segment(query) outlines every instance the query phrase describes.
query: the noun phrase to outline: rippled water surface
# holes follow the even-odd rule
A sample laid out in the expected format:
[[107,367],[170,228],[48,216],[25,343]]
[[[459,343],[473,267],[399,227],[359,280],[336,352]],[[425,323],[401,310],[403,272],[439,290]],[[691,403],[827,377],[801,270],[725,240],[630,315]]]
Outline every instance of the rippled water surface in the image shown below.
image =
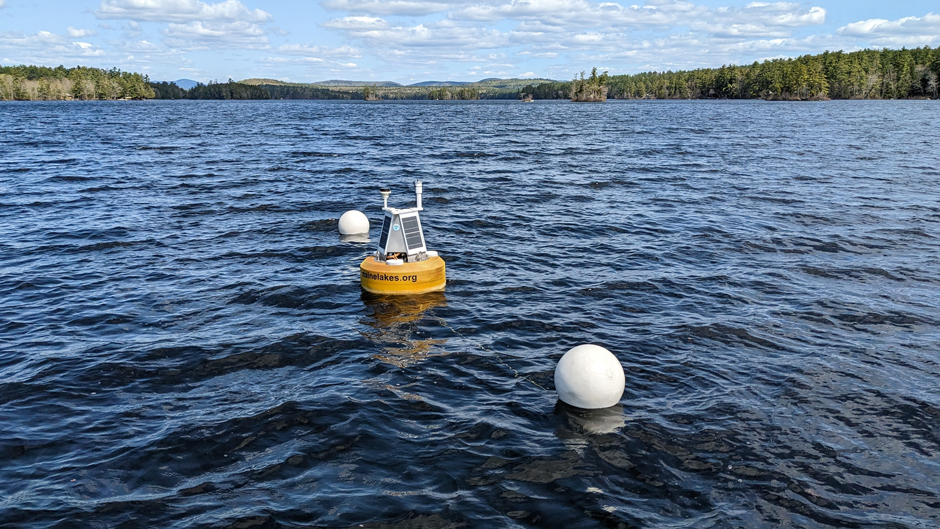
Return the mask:
[[[937,102],[611,102],[601,105],[539,102],[373,103],[257,102],[0,103],[0,525],[14,527],[932,527],[940,525],[940,149]],[[378,238],[382,186],[392,187],[391,206],[410,206],[413,179],[424,180],[426,239],[447,261],[448,283],[444,293],[401,299],[369,296],[360,290],[357,266]],[[587,413],[556,402],[552,370],[564,351],[582,342],[601,344],[615,353],[626,371],[626,390],[619,406]],[[339,241],[335,220],[348,209],[360,209],[372,219],[372,244]]]

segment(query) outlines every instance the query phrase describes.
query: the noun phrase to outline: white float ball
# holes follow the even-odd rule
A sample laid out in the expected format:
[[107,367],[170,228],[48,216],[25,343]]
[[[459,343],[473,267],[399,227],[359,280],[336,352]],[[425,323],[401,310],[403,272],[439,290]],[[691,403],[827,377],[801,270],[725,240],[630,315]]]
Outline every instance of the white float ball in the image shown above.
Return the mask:
[[340,218],[338,224],[338,230],[341,235],[349,235],[364,234],[369,232],[369,220],[364,214],[356,210],[352,210],[344,213]]
[[623,368],[618,359],[608,350],[600,346],[587,344],[575,347],[564,354],[557,364],[554,375],[554,382],[559,399],[569,405],[585,409],[598,409],[612,406],[620,402],[625,386],[625,376]]

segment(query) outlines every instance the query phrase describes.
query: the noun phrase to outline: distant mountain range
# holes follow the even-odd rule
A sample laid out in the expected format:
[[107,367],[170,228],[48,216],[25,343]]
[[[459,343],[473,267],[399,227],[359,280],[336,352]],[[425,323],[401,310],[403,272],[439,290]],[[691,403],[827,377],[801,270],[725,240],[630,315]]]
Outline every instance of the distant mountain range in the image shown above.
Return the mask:
[[415,83],[407,86],[420,87],[426,86],[435,87],[458,86],[462,86],[474,83],[470,82],[466,82],[444,81],[425,81],[423,82]]
[[171,81],[181,88],[186,89],[184,90],[189,90],[196,86],[199,82],[189,79],[178,79],[177,81]]
[[[506,87],[511,86],[524,86],[530,84],[538,84],[555,81],[541,78],[533,79],[509,79],[487,78],[476,81],[425,81],[406,85],[390,81],[369,81],[339,80],[335,79],[309,83],[291,82],[268,78],[249,78],[238,82],[253,85],[278,85],[301,86],[336,87],[361,87],[365,86],[388,87],[445,87],[475,85]],[[189,90],[196,86],[199,82],[189,79],[179,79],[171,82],[184,89]]]
[[330,80],[308,83],[289,82],[266,78],[249,78],[239,82],[252,85],[274,85],[324,87],[361,87],[365,86],[388,87],[452,87],[472,85],[507,88],[511,87],[518,88],[530,84],[538,84],[555,81],[547,79],[508,79],[488,78],[473,82],[449,81],[426,81],[405,85],[399,83],[388,81],[377,82],[345,80]]
[[314,83],[304,83],[306,84],[329,87],[342,86],[350,87],[351,86],[372,86],[374,85],[378,87],[400,87],[405,85],[391,81],[375,82],[355,81],[343,80],[328,80]]

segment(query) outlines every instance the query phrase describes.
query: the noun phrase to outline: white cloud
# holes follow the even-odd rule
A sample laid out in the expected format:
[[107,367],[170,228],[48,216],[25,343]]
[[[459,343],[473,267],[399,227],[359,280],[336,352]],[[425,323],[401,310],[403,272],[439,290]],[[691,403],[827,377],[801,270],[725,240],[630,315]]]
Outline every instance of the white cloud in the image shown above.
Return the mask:
[[160,46],[145,40],[137,40],[135,41],[123,41],[115,44],[115,49],[123,53],[132,54],[144,54],[167,53],[168,51]]
[[[629,73],[639,71],[660,71],[698,68],[703,67],[717,67],[723,64],[747,64],[756,60],[794,56],[809,53],[817,53],[826,49],[851,49],[841,39],[830,36],[821,36],[731,40],[714,40],[710,37],[686,33],[663,38],[636,40],[622,39],[617,45],[578,54],[568,53],[568,58],[575,64],[610,64],[612,73]],[[565,72],[565,67],[560,67],[556,72]],[[557,77],[567,77],[556,73]]]
[[602,43],[606,40],[604,35],[596,33],[591,33],[589,34],[580,34],[571,36],[570,40],[578,44],[586,45],[595,46]]
[[[752,2],[740,8],[726,7],[714,8],[682,0],[649,0],[640,6],[589,0],[498,0],[486,2],[457,0],[380,2],[371,0],[327,0],[322,4],[327,8],[349,11],[350,15],[327,22],[322,26],[341,32],[349,39],[361,42],[379,56],[398,49],[404,57],[420,53],[430,60],[447,61],[446,56],[472,56],[475,51],[506,46],[517,46],[534,58],[558,59],[576,52],[594,54],[614,53],[633,43],[638,35],[657,36],[659,40],[648,41],[645,47],[659,46],[671,34],[693,34],[706,49],[719,44],[753,40],[790,39],[797,28],[821,24],[825,21],[826,9],[789,2]],[[440,14],[438,19],[406,23],[392,15]],[[687,51],[676,50],[681,58]]]
[[89,36],[93,36],[97,35],[97,32],[93,30],[80,29],[76,29],[71,26],[67,28],[68,35],[73,38],[80,38]]
[[411,16],[425,15],[442,12],[453,6],[473,3],[460,1],[453,2],[443,1],[443,2],[395,0],[388,1],[374,0],[327,0],[322,3],[327,9],[357,13],[365,13],[386,16],[394,15]]
[[514,32],[519,33],[548,34],[561,34],[566,32],[566,29],[557,25],[551,25],[538,21],[524,21],[515,28]]
[[125,40],[133,40],[139,38],[143,35],[143,30],[137,22],[130,20],[122,23],[121,27],[123,31],[122,35]]
[[178,24],[172,23],[163,31],[167,44],[173,47],[190,50],[201,49],[209,49],[223,45],[230,48],[269,48],[269,42],[264,30],[259,25],[241,21],[216,23],[195,21],[184,24]]
[[881,19],[872,19],[851,23],[838,29],[836,34],[854,37],[861,37],[874,44],[893,47],[931,45],[940,43],[940,15],[929,13],[922,17],[911,16],[892,21]]
[[344,31],[352,38],[368,41],[371,46],[390,48],[436,48],[475,49],[494,48],[509,44],[507,35],[497,30],[461,25],[448,21],[440,21],[426,25],[420,24],[413,26],[394,26],[381,18],[353,16],[333,20],[324,24],[325,27]]
[[385,20],[376,17],[356,16],[352,16],[333,20],[324,24],[325,27],[357,32],[366,31],[373,31],[387,28],[388,24]]
[[0,33],[0,52],[14,56],[16,61],[31,64],[56,64],[77,59],[84,59],[105,56],[105,51],[91,43],[70,41],[68,37],[43,30],[33,34],[26,34],[16,31]]
[[286,44],[275,48],[277,53],[288,55],[296,55],[310,57],[322,57],[326,56],[333,57],[344,57],[357,58],[362,56],[359,50],[350,46],[343,46],[335,48],[331,48],[305,44]]
[[663,27],[676,24],[684,24],[708,15],[711,11],[707,8],[686,2],[673,1],[649,2],[643,6],[632,5],[624,7],[617,3],[607,2],[600,3],[583,0],[520,0],[498,5],[476,5],[450,13],[450,18],[483,21],[492,21],[510,19],[514,20],[538,22],[554,26],[587,28],[603,26],[640,28],[641,27]]
[[272,15],[259,9],[250,10],[238,0],[226,0],[219,3],[209,4],[196,0],[103,0],[95,14],[99,19],[129,19],[139,21],[170,22],[180,23],[194,21],[236,21],[262,23],[272,20]]
[[133,38],[108,41],[109,61],[107,67],[117,66],[128,71],[152,72],[154,67],[158,67],[163,73],[192,62],[184,56],[183,51],[141,38]]
[[759,24],[732,24],[726,25],[716,24],[712,24],[705,22],[696,22],[690,25],[693,31],[709,34],[717,38],[729,38],[733,39],[750,38],[788,37],[791,34],[788,30],[778,28],[772,29]]
[[742,9],[722,8],[713,9],[688,2],[667,0],[651,1],[642,6],[632,5],[625,7],[613,2],[598,3],[585,0],[518,0],[497,4],[477,4],[451,12],[448,16],[454,20],[483,21],[516,20],[581,31],[595,28],[640,29],[657,29],[703,23],[719,26],[746,25],[765,27],[797,27],[822,24],[825,20],[826,11],[819,7],[802,8],[800,4],[782,2],[749,4]]
[[[298,77],[299,73],[353,72],[371,79],[439,77],[454,78],[465,75],[570,78],[575,71],[606,63],[616,73],[716,66],[839,49],[848,50],[874,46],[896,47],[940,44],[940,14],[890,19],[870,18],[832,30],[815,28],[825,23],[830,14],[811,0],[628,0],[320,0],[319,6],[334,12],[305,38],[306,26],[289,26],[295,35],[288,42],[287,31],[274,27],[272,12],[280,18],[292,15],[290,8],[253,0],[95,0],[92,7],[99,20],[85,28],[71,26],[61,34],[0,32],[0,55],[21,62],[44,64],[98,64],[146,71],[147,67],[163,67],[163,73],[194,64],[185,59],[186,54],[201,62],[208,54],[188,54],[188,50],[202,50],[263,49],[263,53],[242,53],[244,76]],[[210,63],[198,63],[204,78],[212,75]],[[99,31],[113,41],[97,37]],[[104,57],[94,61],[82,57]]]
[[[475,4],[451,13],[449,17],[460,20],[491,21],[507,19],[548,21],[552,23],[567,21],[573,22],[578,20],[595,19],[602,12],[622,9],[619,5],[607,3],[599,4],[585,0],[519,0],[495,4]],[[632,10],[641,9],[633,5]]]
[[821,24],[825,22],[826,10],[820,7],[812,7],[807,10],[802,10],[800,4],[783,2],[769,3],[754,2],[747,5],[741,12],[748,22],[764,24],[770,26],[780,26],[795,27]]
[[328,48],[306,45],[287,45],[278,47],[275,51],[289,55],[294,57],[265,57],[259,60],[269,65],[287,66],[292,65],[301,65],[307,69],[309,73],[320,72],[316,75],[322,75],[326,72],[333,72],[359,68],[358,64],[353,62],[344,62],[329,58],[329,56],[340,57],[359,57],[358,51],[347,46],[339,48]]

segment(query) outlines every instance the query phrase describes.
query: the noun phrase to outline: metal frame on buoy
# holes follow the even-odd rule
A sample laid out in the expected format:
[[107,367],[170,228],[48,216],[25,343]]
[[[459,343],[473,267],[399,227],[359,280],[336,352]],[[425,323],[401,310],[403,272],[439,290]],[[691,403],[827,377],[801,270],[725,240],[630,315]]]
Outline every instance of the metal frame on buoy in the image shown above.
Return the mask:
[[362,262],[360,266],[360,279],[362,288],[369,292],[380,294],[420,294],[444,289],[446,281],[445,263],[436,252],[427,249],[419,213],[423,211],[422,198],[422,181],[415,180],[416,207],[400,209],[388,207],[389,189],[385,188],[380,189],[383,202],[384,219],[377,251]]
[[419,180],[415,180],[416,207],[401,209],[387,207],[390,194],[390,190],[386,188],[380,190],[383,200],[383,210],[385,214],[379,243],[377,256],[382,260],[387,260],[389,255],[401,258],[405,262],[414,262],[427,260],[427,250],[420,218],[419,212],[423,211],[422,202],[422,191],[423,183]]

